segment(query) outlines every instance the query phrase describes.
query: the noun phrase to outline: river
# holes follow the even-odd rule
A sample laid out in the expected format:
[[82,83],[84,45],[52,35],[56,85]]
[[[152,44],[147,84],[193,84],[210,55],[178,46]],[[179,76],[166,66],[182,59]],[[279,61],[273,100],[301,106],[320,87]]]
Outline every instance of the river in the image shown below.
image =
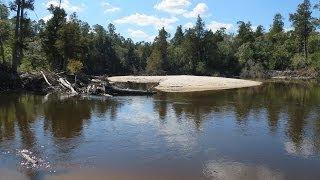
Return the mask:
[[[248,179],[256,180],[263,179],[303,179],[316,180],[320,178],[320,86],[310,82],[295,83],[281,82],[269,82],[259,87],[200,93],[167,94],[163,93],[150,97],[119,97],[109,98],[93,97],[71,98],[62,100],[53,95],[48,97],[24,93],[0,93],[0,178],[11,179],[129,179]],[[28,163],[26,159],[21,156],[21,151],[36,160],[37,164]]]

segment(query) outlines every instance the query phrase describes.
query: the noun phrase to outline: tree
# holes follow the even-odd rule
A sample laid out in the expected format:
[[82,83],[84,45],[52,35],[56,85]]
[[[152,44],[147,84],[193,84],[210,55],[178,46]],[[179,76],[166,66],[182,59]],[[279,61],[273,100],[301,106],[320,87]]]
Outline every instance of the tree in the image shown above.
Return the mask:
[[82,44],[81,40],[83,36],[82,37],[81,30],[81,21],[78,20],[76,15],[75,13],[70,16],[70,21],[69,21],[62,26],[58,32],[58,37],[56,41],[55,46],[62,57],[63,58],[62,69],[65,69],[67,65],[69,59],[77,59],[81,61],[84,61],[83,56],[81,58],[81,48]]
[[139,69],[139,61],[138,56],[135,50],[135,45],[131,39],[127,39],[125,43],[125,44],[127,51],[125,53],[124,58],[124,62],[123,60],[122,65],[123,67],[125,72],[129,74],[136,74]]
[[255,33],[255,37],[257,38],[263,36],[264,34],[264,27],[261,25],[259,25],[256,29]]
[[82,62],[78,60],[73,59],[69,61],[68,64],[67,68],[72,75],[74,75],[75,79],[75,81],[74,79],[75,83],[76,85],[77,78],[77,74],[78,74],[82,71],[83,67],[83,66]]
[[[318,17],[317,19],[316,17],[315,23],[318,28],[320,27],[320,17]],[[318,10],[320,13],[320,0],[314,7],[314,9]]]
[[152,51],[151,43],[147,42],[141,42],[137,44],[137,53],[139,57],[139,70],[140,72],[144,72],[146,69],[148,57],[151,55]]
[[182,65],[182,72],[188,74],[195,74],[196,72],[196,66],[198,59],[197,60],[198,54],[198,49],[200,49],[196,46],[198,45],[196,38],[196,35],[194,29],[190,29],[186,30],[184,41],[183,40],[181,51],[181,55],[182,55],[180,64]]
[[67,17],[65,10],[59,7],[54,7],[56,6],[51,5],[48,9],[51,14],[52,14],[52,18],[47,21],[44,32],[41,35],[42,42],[44,51],[52,69],[55,70],[60,71],[64,69],[64,64],[66,64],[64,61],[63,57],[59,51],[59,50],[56,45],[57,40],[58,42],[59,36],[59,32],[65,24],[66,22],[66,15]]
[[16,0],[12,2],[10,6],[12,11],[16,11],[15,22],[15,26],[14,41],[12,55],[12,69],[17,72],[17,69],[20,64],[23,57],[23,51],[25,47],[24,41],[28,30],[29,22],[30,24],[30,19],[27,18],[27,10],[34,10],[34,0]]
[[254,34],[251,27],[252,26],[250,22],[244,23],[246,22],[240,21],[238,23],[239,28],[238,26],[238,34],[236,38],[240,46],[245,43],[252,42],[254,41]]
[[109,23],[107,27],[107,32],[109,36],[109,37],[112,39],[110,40],[115,42],[116,41],[118,37],[116,33],[116,27],[113,25],[115,24]]
[[1,59],[0,63],[4,63],[6,59],[5,54],[4,45],[7,40],[9,40],[10,32],[10,23],[8,18],[9,16],[9,11],[5,4],[0,3],[0,53]]
[[291,44],[287,41],[289,38],[289,34],[291,33],[286,33],[284,30],[284,24],[282,15],[279,13],[274,16],[274,17],[272,25],[271,25],[269,33],[267,33],[267,43],[270,43],[270,48],[269,50],[271,55],[268,61],[268,69],[277,70],[283,70],[289,67],[289,63],[291,56],[291,55],[288,50],[291,46],[288,46]]
[[159,35],[155,38],[154,44],[153,51],[150,58],[149,57],[147,68],[148,66],[149,72],[153,71],[153,68],[156,66],[161,69],[158,69],[158,72],[166,72],[169,70],[168,55],[168,44],[167,39],[169,36],[168,32],[163,28],[159,31]]
[[154,49],[149,57],[147,61],[147,65],[146,72],[151,75],[161,75],[165,73],[163,70],[162,58],[162,54],[160,50],[158,49]]
[[176,46],[179,45],[181,45],[183,41],[184,35],[181,24],[180,26],[178,26],[175,34],[171,41],[172,44]]
[[[193,74],[197,74],[197,69],[203,69],[201,68],[197,68],[197,67],[207,63],[208,61],[204,58],[206,57],[205,52],[205,38],[208,32],[205,27],[205,23],[204,22],[200,16],[198,16],[196,23],[194,27],[186,31],[185,40],[183,44],[184,52],[185,70]],[[200,73],[203,74],[203,72]]]
[[200,18],[200,14],[197,19],[196,24],[194,28],[195,33],[196,37],[195,41],[196,53],[197,54],[194,60],[193,65],[193,71],[196,75],[196,66],[201,62],[207,61],[204,58],[204,56],[203,41],[205,37],[206,32],[207,32],[205,28],[205,24],[201,17]]
[[282,15],[279,13],[277,13],[274,17],[272,27],[271,25],[270,32],[272,34],[276,34],[282,32],[283,32],[284,28],[284,24]]
[[297,12],[293,14],[290,14],[290,21],[291,21],[294,28],[294,32],[299,41],[299,48],[300,52],[304,52],[304,55],[305,59],[308,59],[308,39],[311,33],[314,29],[314,25],[312,22],[313,18],[312,16],[311,5],[309,0],[304,0],[304,2],[298,6]]
[[93,26],[93,30],[91,33],[91,41],[89,41],[89,45],[90,49],[88,50],[89,52],[88,58],[85,62],[86,71],[90,73],[99,75],[104,74],[113,74],[120,73],[122,69],[121,70],[120,60],[113,45],[112,44],[110,37],[107,32],[102,25],[95,25]]

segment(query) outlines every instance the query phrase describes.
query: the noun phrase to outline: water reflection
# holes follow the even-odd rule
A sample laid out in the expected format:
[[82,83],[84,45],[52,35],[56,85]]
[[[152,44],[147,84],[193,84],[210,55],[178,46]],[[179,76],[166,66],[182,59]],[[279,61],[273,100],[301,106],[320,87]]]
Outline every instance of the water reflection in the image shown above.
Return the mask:
[[272,180],[281,180],[285,179],[283,174],[281,174],[281,173],[266,167],[257,165],[247,165],[242,163],[234,162],[210,162],[205,165],[204,173],[208,178],[216,180],[267,180],[265,179]]
[[[270,133],[284,132],[291,145],[296,149],[303,149],[308,143],[304,143],[311,140],[315,143],[311,143],[313,153],[306,153],[314,155],[319,152],[320,122],[320,87],[312,83],[286,83],[280,82],[276,83],[266,83],[264,86],[246,89],[241,89],[236,91],[210,92],[201,94],[193,93],[188,93],[184,95],[173,94],[157,97],[165,101],[157,101],[155,106],[161,115],[165,114],[164,107],[171,106],[178,119],[184,115],[188,116],[194,123],[199,130],[202,124],[209,119],[218,119],[213,117],[222,113],[225,117],[230,111],[234,112],[236,117],[235,122],[242,128],[246,127],[249,119],[256,121],[266,121]],[[285,125],[282,129],[278,130],[281,123]]]
[[[286,173],[292,173],[283,165],[288,155],[294,161],[291,165],[298,169],[302,160],[309,160],[313,167],[320,167],[320,160],[312,161],[311,157],[319,157],[320,151],[320,86],[313,83],[286,83],[274,82],[267,83],[260,87],[215,92],[176,94],[162,94],[152,97],[127,97],[104,99],[98,97],[59,99],[53,95],[45,101],[43,96],[24,94],[0,94],[0,151],[28,149],[41,157],[47,157],[56,163],[75,163],[84,164],[89,160],[94,167],[100,165],[137,166],[143,164],[151,166],[174,166],[171,168],[187,168],[180,165],[185,164],[192,169],[201,169],[204,162],[208,162],[205,168],[213,177],[243,177],[243,172],[251,177],[259,179],[265,175],[282,179],[282,173],[279,177],[276,171],[265,168],[277,166]],[[225,156],[239,163],[215,163],[219,156]],[[7,158],[7,162],[19,162],[21,158]],[[237,172],[240,168],[241,174],[233,174],[229,171]],[[300,173],[312,171],[309,169],[302,169]],[[0,166],[7,166],[4,162],[0,162]],[[301,161],[293,158],[302,157]],[[219,169],[219,174],[213,173]],[[147,159],[144,163],[138,162]],[[263,150],[264,145],[268,150]]]

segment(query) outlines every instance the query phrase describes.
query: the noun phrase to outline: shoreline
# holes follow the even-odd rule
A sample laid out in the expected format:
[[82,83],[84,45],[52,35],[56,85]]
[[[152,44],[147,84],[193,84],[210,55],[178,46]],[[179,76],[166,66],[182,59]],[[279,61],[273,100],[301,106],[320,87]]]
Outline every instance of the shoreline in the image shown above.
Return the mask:
[[158,83],[159,85],[155,87],[158,91],[167,92],[199,92],[208,91],[221,90],[234,89],[250,87],[259,86],[263,83],[261,82],[249,80],[237,79],[229,78],[215,77],[203,76],[181,75],[174,75],[172,76],[119,76],[109,77],[108,80],[112,83],[124,83],[128,82],[137,83]]

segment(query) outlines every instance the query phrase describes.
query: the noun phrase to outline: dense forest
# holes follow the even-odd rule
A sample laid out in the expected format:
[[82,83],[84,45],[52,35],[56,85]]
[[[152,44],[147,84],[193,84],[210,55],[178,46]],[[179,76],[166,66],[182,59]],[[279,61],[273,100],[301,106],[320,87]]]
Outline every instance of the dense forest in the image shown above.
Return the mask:
[[125,38],[116,32],[114,24],[109,24],[106,28],[100,25],[91,26],[86,22],[79,19],[75,13],[68,15],[63,8],[51,5],[48,11],[52,14],[52,18],[47,21],[41,20],[37,21],[31,20],[28,16],[34,9],[34,0],[15,0],[9,3],[0,2],[0,66],[9,68],[14,72],[37,72],[41,70],[60,72],[65,71],[71,74],[82,73],[97,75],[105,74],[110,75],[143,74],[157,75],[172,74],[213,75],[227,76],[262,77],[264,73],[270,70],[302,70],[317,73],[320,69],[320,17],[313,17],[320,12],[320,4],[311,4],[309,0],[304,0],[290,16],[291,28],[285,29],[283,16],[279,13],[274,16],[273,23],[268,27],[259,26],[254,28],[250,22],[239,21],[236,34],[228,33],[223,28],[215,32],[207,29],[203,20],[199,16],[193,27],[185,30],[181,26],[177,27],[176,31],[172,36],[167,32],[165,27],[159,30],[159,34],[152,43],[146,42],[134,42],[130,39]]

